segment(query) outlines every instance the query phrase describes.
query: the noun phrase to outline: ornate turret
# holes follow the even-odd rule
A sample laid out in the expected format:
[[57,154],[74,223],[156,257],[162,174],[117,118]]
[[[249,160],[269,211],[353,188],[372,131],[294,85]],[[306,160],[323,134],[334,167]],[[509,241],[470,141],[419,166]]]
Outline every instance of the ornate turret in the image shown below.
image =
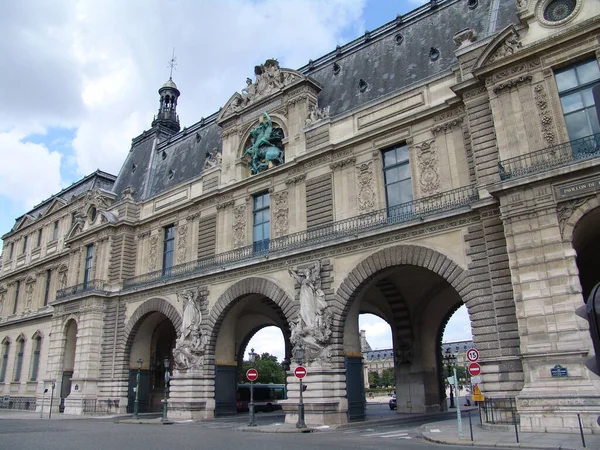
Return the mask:
[[180,95],[180,91],[178,90],[176,85],[171,78],[158,90],[160,97],[160,104],[158,113],[152,122],[152,126],[160,125],[178,132],[180,129],[179,119],[176,110],[177,104],[177,100]]

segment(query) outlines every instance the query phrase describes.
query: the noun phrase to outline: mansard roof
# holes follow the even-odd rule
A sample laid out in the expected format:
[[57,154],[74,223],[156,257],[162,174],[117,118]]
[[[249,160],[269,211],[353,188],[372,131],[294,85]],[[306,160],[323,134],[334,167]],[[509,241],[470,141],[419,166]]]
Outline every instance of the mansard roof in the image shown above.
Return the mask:
[[72,200],[93,189],[99,189],[111,191],[116,178],[115,176],[106,172],[97,169],[96,171],[75,182],[68,187],[53,195],[32,208],[31,210],[16,219],[15,224],[9,233],[3,236],[3,239],[24,226],[45,216],[66,205]]
[[[450,73],[458,64],[455,54],[456,47],[453,38],[456,33],[467,28],[474,29],[479,41],[517,22],[515,2],[496,0],[478,0],[476,8],[471,9],[467,0],[437,0],[427,4],[370,32],[301,67],[298,71],[323,86],[318,97],[320,107],[329,107],[331,117],[343,114],[387,96],[441,75]],[[217,113],[177,133],[156,127],[133,140],[132,147],[115,183],[114,190],[119,196],[127,186],[135,188],[134,199],[140,201],[165,191],[171,187],[199,176],[202,172],[207,152],[212,152],[215,148],[221,150],[221,129],[216,123]],[[430,57],[433,48],[439,54],[437,58]],[[359,84],[362,79],[367,88],[361,91]]]

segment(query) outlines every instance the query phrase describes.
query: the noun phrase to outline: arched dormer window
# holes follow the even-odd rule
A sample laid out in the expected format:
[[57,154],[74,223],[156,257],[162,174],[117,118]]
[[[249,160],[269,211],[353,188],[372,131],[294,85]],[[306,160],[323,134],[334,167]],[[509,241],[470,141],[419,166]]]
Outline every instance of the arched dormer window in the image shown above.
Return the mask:
[[2,351],[0,365],[1,363],[0,370],[0,382],[4,382],[8,363],[8,359],[10,347],[10,339],[6,336],[2,342]]
[[16,341],[16,347],[17,351],[15,363],[14,380],[16,382],[20,381],[22,368],[23,359],[25,346],[25,335],[20,335]]
[[30,381],[37,381],[37,378],[39,369],[39,365],[41,350],[42,336],[40,331],[37,331],[32,337],[32,355],[31,368]]

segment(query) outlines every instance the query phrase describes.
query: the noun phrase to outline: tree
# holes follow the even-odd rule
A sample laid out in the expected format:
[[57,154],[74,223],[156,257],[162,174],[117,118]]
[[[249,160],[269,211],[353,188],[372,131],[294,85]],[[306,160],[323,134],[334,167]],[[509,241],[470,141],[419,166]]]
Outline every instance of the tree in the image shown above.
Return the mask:
[[[277,362],[277,357],[265,352],[261,355],[257,355],[254,366],[258,373],[258,378],[255,382],[266,384],[270,383],[279,384],[285,384],[286,380],[286,373],[281,364]],[[246,375],[247,370],[252,367],[251,363],[248,361],[243,361],[240,372],[239,382],[244,383],[248,382]]]
[[391,368],[386,368],[388,369],[384,369],[381,375],[381,383],[382,387],[396,386],[395,385],[396,383],[394,370]]
[[370,388],[373,388],[380,387],[380,378],[379,373],[375,371],[371,371],[368,375],[368,379]]

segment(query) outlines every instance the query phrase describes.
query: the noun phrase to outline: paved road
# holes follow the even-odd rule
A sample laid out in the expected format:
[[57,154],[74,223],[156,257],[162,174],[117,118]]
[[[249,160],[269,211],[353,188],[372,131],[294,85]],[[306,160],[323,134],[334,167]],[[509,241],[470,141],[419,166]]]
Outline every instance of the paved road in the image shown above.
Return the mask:
[[[421,422],[400,425],[383,424],[336,430],[325,430],[313,433],[258,433],[237,431],[238,427],[247,423],[246,417],[237,417],[210,421],[181,423],[165,426],[161,425],[119,424],[109,419],[45,420],[0,420],[0,450],[28,450],[32,449],[53,450],[139,450],[202,449],[219,450],[231,449],[240,450],[277,449],[294,450],[317,449],[392,449],[421,450],[440,446],[419,439],[416,430]],[[258,416],[259,425],[281,421],[282,416]],[[449,450],[454,447],[443,446]]]

